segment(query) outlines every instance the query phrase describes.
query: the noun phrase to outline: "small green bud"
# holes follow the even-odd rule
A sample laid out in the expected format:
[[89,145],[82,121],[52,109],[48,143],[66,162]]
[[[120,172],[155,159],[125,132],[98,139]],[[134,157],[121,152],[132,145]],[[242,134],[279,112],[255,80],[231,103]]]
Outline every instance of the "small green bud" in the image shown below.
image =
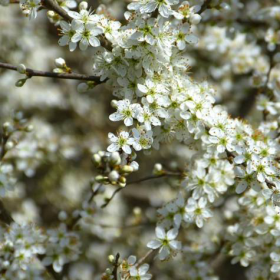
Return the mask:
[[101,175],[97,175],[95,178],[96,181],[99,182],[104,182],[105,178],[105,177]]
[[96,164],[100,164],[101,162],[101,156],[98,154],[94,154],[92,158],[93,162]]
[[133,167],[128,165],[124,165],[122,168],[122,172],[125,173],[132,173],[134,171]]
[[112,100],[111,103],[111,105],[113,108],[117,108],[118,104],[117,100]]
[[115,261],[115,256],[114,255],[110,255],[109,254],[108,259],[110,263],[114,263]]
[[161,175],[163,172],[163,168],[161,164],[159,163],[158,163],[154,165],[153,173],[156,175]]
[[26,66],[23,64],[21,64],[17,66],[17,71],[21,74],[26,74]]
[[7,150],[10,150],[14,148],[15,144],[13,141],[8,141],[5,146],[6,151]]
[[25,83],[27,79],[26,77],[25,79],[21,79],[16,82],[15,85],[15,86],[20,87],[22,87]]
[[110,182],[115,183],[117,182],[120,177],[119,173],[115,170],[114,170],[110,172],[108,176],[108,177],[110,181]]
[[119,179],[119,182],[123,184],[126,184],[126,178],[123,176],[122,175]]
[[55,12],[53,11],[48,11],[47,14],[48,17],[51,18],[55,17]]

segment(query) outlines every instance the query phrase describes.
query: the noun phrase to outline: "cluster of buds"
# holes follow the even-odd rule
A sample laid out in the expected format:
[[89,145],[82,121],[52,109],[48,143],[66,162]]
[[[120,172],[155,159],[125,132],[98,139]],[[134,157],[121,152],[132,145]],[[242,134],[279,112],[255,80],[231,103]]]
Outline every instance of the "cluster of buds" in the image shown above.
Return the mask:
[[25,65],[23,64],[19,64],[17,67],[18,74],[19,73],[25,75],[26,75],[26,77],[22,79],[19,79],[15,84],[15,86],[20,87],[24,86],[24,85],[29,78],[30,78],[27,74],[27,69]]
[[56,59],[55,60],[55,65],[56,67],[53,71],[53,72],[58,73],[70,73],[72,72],[71,68],[67,66],[66,61],[62,58],[58,58]]
[[99,175],[95,176],[95,181],[99,183],[117,185],[121,187],[125,187],[127,182],[126,177],[133,172],[138,170],[138,164],[134,161],[130,162],[130,158],[122,158],[119,152],[114,152],[110,153],[108,152],[100,151],[93,155],[93,161],[95,165],[99,171]]

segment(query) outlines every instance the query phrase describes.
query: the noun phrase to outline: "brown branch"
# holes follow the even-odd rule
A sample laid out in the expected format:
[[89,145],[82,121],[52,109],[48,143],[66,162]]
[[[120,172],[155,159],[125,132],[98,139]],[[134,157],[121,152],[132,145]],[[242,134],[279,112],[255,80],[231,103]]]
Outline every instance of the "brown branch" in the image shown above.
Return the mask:
[[118,264],[120,256],[120,255],[118,252],[115,258],[114,267],[114,268],[112,272],[112,275],[114,280],[118,280],[118,272],[117,274],[118,270],[119,262]]
[[[51,78],[66,79],[76,80],[91,81],[95,82],[96,84],[100,84],[102,83],[98,77],[85,75],[84,74],[70,73],[58,73],[43,71],[35,70],[28,68],[26,68],[26,73],[27,77],[31,77],[36,76]],[[0,62],[0,68],[16,71],[17,71],[17,67],[13,65],[6,63],[4,63]]]
[[51,10],[58,14],[59,15],[64,19],[67,21],[72,21],[72,17],[70,17],[66,11],[58,5],[58,3],[54,0],[42,0],[42,4],[46,9]]

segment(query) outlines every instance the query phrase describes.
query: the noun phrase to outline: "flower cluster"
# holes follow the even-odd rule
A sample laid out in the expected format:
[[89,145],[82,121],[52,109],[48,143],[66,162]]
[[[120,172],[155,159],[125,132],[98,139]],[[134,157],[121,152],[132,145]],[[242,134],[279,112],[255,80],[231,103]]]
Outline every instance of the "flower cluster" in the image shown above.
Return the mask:
[[67,263],[72,261],[77,260],[80,252],[79,249],[80,245],[79,236],[73,232],[69,232],[64,224],[61,224],[58,229],[47,230],[47,240],[46,238],[47,244],[46,251],[45,255],[46,255],[42,261],[42,263],[46,266],[52,265],[55,272],[61,272],[63,265]]
[[45,249],[44,244],[46,237],[41,230],[30,225],[20,226],[14,223],[8,228],[1,227],[0,232],[0,246],[1,250],[0,257],[0,274],[3,279],[41,279],[42,272],[38,261],[36,262],[37,255],[41,255],[45,253]]
[[137,162],[135,161],[133,156],[128,156],[131,152],[131,150],[127,150],[129,153],[119,153],[118,151],[121,147],[125,152],[125,149],[131,149],[128,147],[127,142],[126,134],[123,132],[119,137],[119,138],[111,134],[115,141],[110,147],[110,152],[99,151],[99,152],[93,155],[93,161],[95,165],[99,171],[99,175],[95,176],[95,181],[99,183],[106,184],[111,183],[109,184],[118,185],[125,187],[126,185],[126,176],[133,172],[138,170],[139,166]]
[[61,272],[63,265],[78,258],[79,252],[79,240],[77,235],[71,232],[68,232],[64,224],[57,229],[49,230],[45,233],[40,229],[32,225],[20,225],[13,223],[9,226],[1,227],[0,242],[1,251],[0,256],[0,275],[6,279],[45,279],[40,277],[47,273],[43,270],[39,259],[42,258],[42,264],[47,266],[52,265],[56,272]]
[[[125,280],[132,280],[136,279],[143,280],[150,280],[152,277],[152,275],[148,273],[149,268],[149,264],[139,264],[136,262],[137,260],[136,256],[132,255],[127,258],[129,259],[123,259],[121,262],[112,255],[109,255],[109,260],[112,264],[119,265],[120,269],[117,274],[118,278],[118,279]],[[114,279],[114,274],[112,269],[108,268],[104,274],[102,276],[102,280],[107,280]]]

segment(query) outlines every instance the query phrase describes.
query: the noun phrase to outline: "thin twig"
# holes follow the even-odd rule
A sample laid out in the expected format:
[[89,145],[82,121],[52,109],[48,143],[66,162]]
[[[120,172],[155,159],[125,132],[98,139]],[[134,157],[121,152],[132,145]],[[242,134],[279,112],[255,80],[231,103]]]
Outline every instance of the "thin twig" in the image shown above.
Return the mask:
[[157,251],[152,249],[150,250],[141,258],[140,258],[136,264],[136,266],[137,268],[145,262],[147,258],[155,252]]
[[68,13],[62,8],[61,8],[55,0],[42,0],[42,4],[46,9],[51,10],[58,14],[59,15],[64,19],[68,21],[72,21],[72,17],[68,15]]
[[[172,177],[172,176],[177,177],[183,176],[183,174],[182,173],[178,173],[166,172],[160,175],[154,175],[148,176],[140,179],[134,180],[136,181],[131,181],[126,184],[127,185],[125,186],[143,182],[145,182],[144,181],[156,179],[169,176]],[[110,203],[117,193],[121,191],[121,190],[125,188],[126,187],[119,187],[119,188],[115,190],[110,198],[106,199],[106,201],[101,207],[101,208],[105,208]]]
[[125,187],[120,187],[114,191],[111,197],[107,199],[105,203],[101,206],[101,208],[105,208],[111,201],[117,193],[123,189]]
[[[50,78],[67,79],[75,80],[92,81],[98,84],[102,83],[98,77],[75,73],[58,73],[43,71],[38,70],[34,70],[30,68],[26,68],[26,75],[29,77],[37,76]],[[0,68],[7,69],[15,71],[17,71],[17,67],[13,65],[6,63],[4,63],[0,62]]]
[[127,185],[130,185],[143,182],[149,180],[151,180],[160,178],[165,177],[179,177],[183,175],[181,173],[177,173],[167,172],[165,173],[164,173],[160,175],[153,175],[142,178],[132,181],[128,182]]

